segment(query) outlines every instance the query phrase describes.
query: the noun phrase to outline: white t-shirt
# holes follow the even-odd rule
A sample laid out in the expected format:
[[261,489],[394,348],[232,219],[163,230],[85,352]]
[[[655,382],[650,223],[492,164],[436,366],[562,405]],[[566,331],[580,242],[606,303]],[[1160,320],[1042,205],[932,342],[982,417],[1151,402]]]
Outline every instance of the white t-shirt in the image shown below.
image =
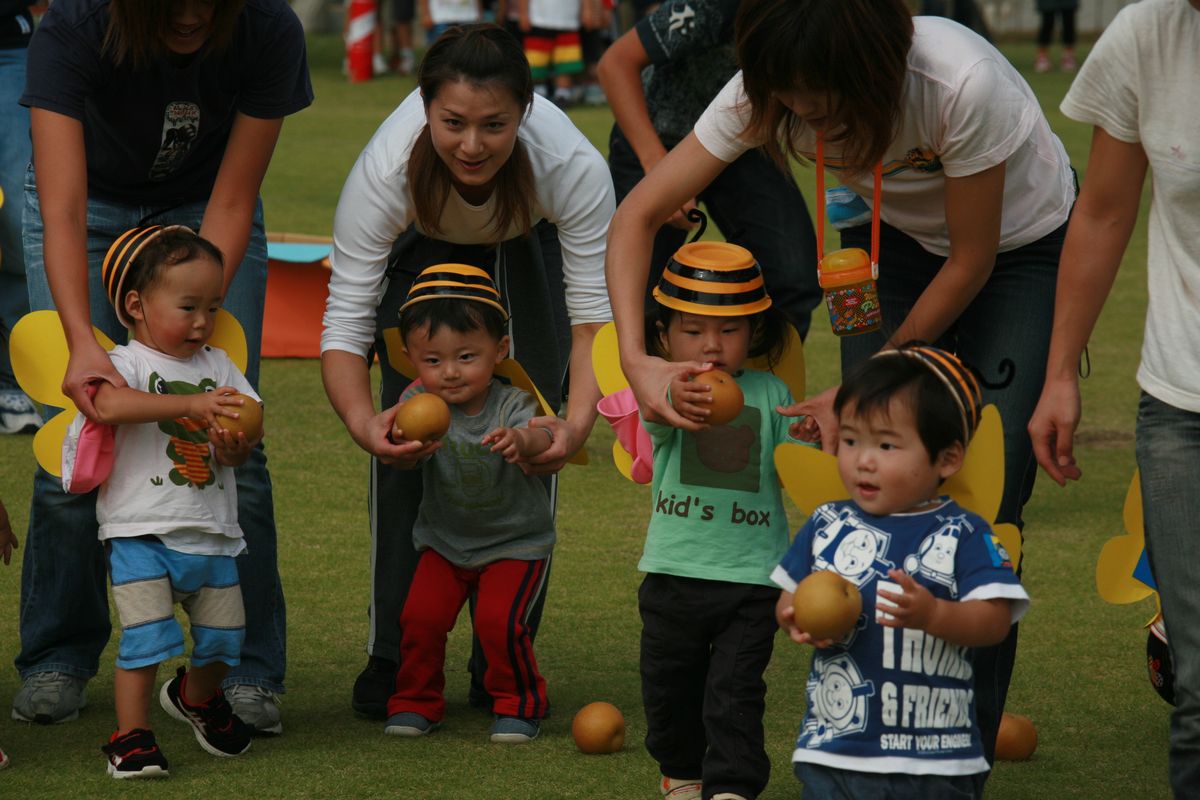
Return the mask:
[[530,21],[532,27],[556,31],[579,31],[581,23],[581,3],[577,0],[528,0]]
[[[1002,54],[971,30],[941,17],[916,17],[897,135],[884,155],[881,219],[917,240],[927,251],[944,256],[950,254],[945,212],[944,178],[972,175],[1005,162],[1005,181],[999,251],[1005,252],[1040,239],[1066,222],[1074,197],[1074,185],[1066,150],[1051,130],[1030,87]],[[740,72],[734,76],[697,122],[694,130],[703,147],[722,161],[732,162],[745,151],[762,143],[741,138],[750,114]],[[869,173],[850,179],[841,167],[839,144],[833,141],[826,146],[825,167],[870,204],[873,190],[873,175]],[[815,161],[815,132],[802,124],[796,142],[799,152]]]
[[[397,237],[415,223],[415,211],[406,173],[411,147],[427,121],[419,91],[413,91],[383,123],[359,157],[345,183],[336,211],[330,260],[332,268],[321,350],[343,350],[364,356],[375,338],[375,312],[383,294],[386,260]],[[572,324],[606,322],[612,319],[605,282],[604,263],[607,230],[615,209],[614,192],[607,163],[564,113],[546,99],[535,95],[529,114],[522,121],[518,135],[531,161],[536,193],[531,224],[544,218],[557,226],[562,252],[567,310]],[[477,244],[491,241],[493,198],[480,207],[469,204],[452,189],[441,217],[442,229],[437,238],[454,243]],[[515,226],[503,239],[521,233]]]
[[433,25],[479,22],[480,12],[477,0],[428,0],[429,13]]
[[1144,391],[1177,408],[1200,413],[1200,198],[1200,22],[1200,12],[1184,0],[1145,0],[1123,8],[1095,45],[1061,105],[1064,115],[1102,128],[1115,139],[1143,145],[1153,175],[1148,230],[1148,267],[1149,303],[1137,381]]
[[[191,420],[179,419],[164,423],[117,425],[112,472],[100,488],[96,506],[100,539],[156,535],[172,550],[193,554],[234,556],[246,549],[237,514],[237,493],[233,468],[219,464],[213,456],[205,431],[189,432]],[[134,341],[109,352],[113,363],[132,389],[163,394],[189,394],[228,385],[257,400],[258,396],[223,350],[206,346],[190,359],[177,359]],[[79,431],[83,420],[80,413],[67,434]]]

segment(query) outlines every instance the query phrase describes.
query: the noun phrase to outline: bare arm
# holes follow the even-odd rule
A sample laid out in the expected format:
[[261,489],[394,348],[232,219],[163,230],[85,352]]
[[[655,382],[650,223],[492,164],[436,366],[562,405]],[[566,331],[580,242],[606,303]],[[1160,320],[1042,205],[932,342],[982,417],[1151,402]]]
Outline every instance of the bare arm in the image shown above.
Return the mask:
[[903,590],[902,594],[881,589],[877,593],[897,605],[887,609],[892,619],[880,618],[878,623],[887,627],[920,629],[951,644],[972,647],[992,646],[1004,640],[1012,624],[1010,601],[1001,599],[954,601],[936,598],[923,586],[902,570],[892,569],[888,574]]
[[[609,101],[616,123],[634,151],[644,172],[648,174],[655,165],[665,157],[667,151],[654,127],[648,111],[641,75],[643,69],[650,65],[651,61],[636,31],[631,29],[618,38],[605,52],[598,64],[597,75]],[[694,196],[689,198],[669,216],[668,224],[689,230],[693,225],[685,216],[688,210],[696,207]]]
[[87,383],[104,382],[124,387],[125,381],[94,337],[91,324],[88,283],[87,230],[87,170],[82,123],[70,117],[35,107],[31,112],[33,155],[40,208],[44,226],[44,255],[47,280],[65,332],[70,355],[62,386],[64,392],[86,416],[95,419],[96,411],[86,390]]
[[[530,457],[524,468],[531,474],[543,474],[557,472],[586,443],[598,414],[596,406],[601,394],[592,366],[591,357],[592,344],[598,330],[603,326],[599,323],[585,323],[571,326],[572,342],[566,414],[565,419],[554,417],[537,417],[530,421],[530,429],[549,428],[553,434],[553,443],[538,454]],[[549,439],[543,431],[537,434]]]
[[1081,416],[1077,365],[1109,293],[1136,221],[1141,192],[1148,168],[1148,159],[1141,144],[1121,142],[1097,126],[1094,130],[1085,181],[1071,217],[1059,265],[1053,328],[1043,391],[1028,427],[1038,464],[1060,485],[1082,476],[1073,456],[1073,437]]
[[646,354],[643,325],[645,288],[648,277],[654,236],[658,229],[684,202],[704,189],[728,165],[704,149],[693,132],[672,150],[634,189],[619,206],[609,229],[605,267],[607,286],[617,329],[621,366],[637,398],[639,407],[648,419],[690,430],[700,429],[700,424],[686,419],[672,408],[667,400],[667,388],[673,379],[705,371],[707,366],[699,362],[667,362]]
[[368,366],[363,356],[340,350],[326,350],[321,357],[322,380],[330,402],[356,444],[368,453],[389,464],[394,463],[411,469],[421,458],[437,449],[437,442],[426,445],[412,441],[393,443],[389,437],[398,405],[377,413],[372,399]]
[[204,427],[223,428],[218,419],[218,412],[225,408],[235,412],[244,402],[242,398],[235,396],[238,389],[231,387],[221,387],[213,391],[194,394],[157,394],[126,387],[115,387],[110,384],[100,384],[94,400],[99,422],[113,425],[151,423],[187,418],[203,423]]
[[950,254],[934,278],[921,294],[911,311],[887,342],[891,347],[915,339],[930,342],[935,341],[957,320],[990,278],[997,254],[1002,212],[1005,167],[1003,163],[973,175],[945,179],[945,211],[950,243]]
[[223,289],[227,290],[246,252],[259,191],[282,127],[283,119],[260,119],[237,113],[210,198],[206,207],[200,234],[218,246],[225,259],[225,281]]
[[[959,317],[987,282],[993,270],[999,241],[1003,196],[1005,167],[1004,163],[972,175],[945,179],[945,210],[950,243],[950,254],[934,278],[922,292],[910,312],[889,339],[886,346],[895,346],[913,340],[935,342]],[[833,408],[837,387],[833,387],[789,408],[787,414],[807,414],[817,422],[823,451],[836,452],[838,428]],[[881,269],[886,269],[886,255],[882,257]]]

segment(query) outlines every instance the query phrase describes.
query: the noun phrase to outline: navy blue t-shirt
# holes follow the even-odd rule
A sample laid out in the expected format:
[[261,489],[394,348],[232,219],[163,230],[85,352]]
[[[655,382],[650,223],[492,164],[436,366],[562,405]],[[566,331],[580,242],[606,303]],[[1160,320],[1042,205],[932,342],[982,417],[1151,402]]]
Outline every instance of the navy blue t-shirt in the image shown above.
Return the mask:
[[807,688],[807,710],[793,752],[793,762],[810,762],[840,769],[877,773],[969,775],[988,770],[975,717],[973,651],[916,629],[886,627],[878,622],[878,588],[902,592],[889,576],[890,569],[903,570],[940,600],[961,601],[1002,599],[1010,601],[1013,623],[1028,609],[1028,596],[1015,576],[1010,558],[986,521],[946,498],[928,510],[877,517],[862,510],[850,500],[819,506],[799,532],[771,579],[790,593],[813,571],[832,570],[859,588],[864,608],[856,627],[840,641],[814,653]]
[[246,0],[228,49],[214,53],[208,44],[192,57],[166,56],[136,72],[128,63],[118,66],[101,50],[109,19],[109,0],[56,0],[44,17],[29,46],[28,77],[21,104],[63,114],[83,122],[90,197],[138,205],[161,205],[205,200],[210,195],[237,112],[261,119],[278,119],[307,107],[313,98],[306,57],[305,39],[299,20],[284,0]]

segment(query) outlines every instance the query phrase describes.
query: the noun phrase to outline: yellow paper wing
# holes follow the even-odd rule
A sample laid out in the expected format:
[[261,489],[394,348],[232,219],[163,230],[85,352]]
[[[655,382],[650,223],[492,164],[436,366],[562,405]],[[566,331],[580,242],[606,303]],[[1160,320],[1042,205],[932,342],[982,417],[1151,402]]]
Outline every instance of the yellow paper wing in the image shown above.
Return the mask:
[[599,329],[594,338],[592,348],[592,365],[601,393],[607,396],[627,388],[629,384],[620,367],[618,344],[615,323],[609,321]]
[[1126,534],[1114,537],[1104,544],[1096,565],[1096,584],[1098,593],[1105,601],[1115,604],[1125,604],[1139,601],[1152,594],[1158,594],[1150,587],[1133,576],[1145,548],[1144,527],[1142,512],[1142,498],[1138,473],[1135,469],[1125,500],[1123,515]]
[[804,515],[810,514],[820,505],[849,496],[838,474],[836,457],[815,448],[797,444],[785,443],[775,446],[774,459],[778,475],[789,496]]
[[631,455],[622,447],[619,441],[614,441],[612,451],[614,464],[620,474],[629,480],[633,481],[632,471],[633,459]]
[[[56,310],[40,310],[25,315],[14,325],[10,338],[10,352],[14,375],[26,394],[42,405],[64,409],[44,424],[34,437],[33,448],[38,463],[46,472],[60,477],[62,444],[65,433],[78,411],[77,407],[62,391],[62,384],[69,358],[69,351],[61,321]],[[243,373],[246,369],[248,350],[241,324],[227,311],[220,308],[209,344],[225,350],[233,362]],[[107,335],[93,326],[93,333],[98,343],[107,351],[117,346]]]
[[787,347],[780,362],[769,368],[766,357],[757,357],[748,361],[746,366],[759,371],[770,372],[783,381],[788,388],[794,400],[799,401],[806,397],[805,362],[803,344],[796,329],[789,323],[787,327],[788,335]]
[[[75,408],[61,390],[70,352],[57,311],[43,310],[25,314],[11,330],[10,351],[14,375],[25,393],[39,403],[56,408]],[[116,344],[98,329],[92,328],[96,339],[105,350],[111,350]]]
[[[953,497],[958,504],[991,522],[996,519],[1003,493],[1004,471],[1004,443],[1002,425],[997,408],[990,404],[982,409],[981,420],[965,455],[963,467],[943,483],[942,492]],[[1018,556],[1010,552],[1014,559]]]
[[236,367],[244,374],[247,368],[248,348],[243,328],[235,317],[223,308],[218,310],[213,333],[207,344],[224,350]]
[[33,446],[34,453],[39,466],[48,473],[56,477],[61,477],[62,449],[64,437],[67,429],[78,413],[73,405],[69,410],[65,410],[47,421],[37,432],[34,437]]

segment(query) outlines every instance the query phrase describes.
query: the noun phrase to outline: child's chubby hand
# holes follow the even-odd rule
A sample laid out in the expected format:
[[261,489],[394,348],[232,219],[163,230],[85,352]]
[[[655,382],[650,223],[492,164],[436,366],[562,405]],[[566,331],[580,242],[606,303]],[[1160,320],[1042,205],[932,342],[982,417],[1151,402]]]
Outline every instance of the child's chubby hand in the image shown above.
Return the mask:
[[432,455],[440,448],[442,443],[440,439],[423,442],[419,440],[408,440],[403,437],[403,429],[392,427],[386,435],[389,442],[396,446],[392,456],[388,462],[402,469],[413,469],[419,466],[422,461]]
[[520,460],[519,435],[514,428],[498,427],[485,435],[480,442],[482,446],[490,446],[491,452],[501,455],[507,463],[512,464]]
[[251,452],[262,437],[257,437],[253,440],[248,439],[244,432],[234,432],[227,429],[210,426],[208,430],[209,441],[213,448],[215,457],[219,463],[229,466],[239,466],[247,460]]
[[900,588],[900,593],[882,585],[877,588],[877,621],[886,627],[928,630],[937,613],[938,601],[927,588],[919,583],[908,573],[898,569],[890,569],[888,575]]
[[194,420],[201,421],[211,432],[213,429],[224,430],[224,426],[218,419],[218,411],[225,409],[235,412],[244,404],[243,398],[236,396],[239,392],[235,387],[223,386],[212,391],[204,392],[189,396],[188,409],[188,417]]
[[20,545],[13,530],[6,510],[2,502],[0,502],[0,556],[6,566],[10,564],[13,551]]
[[798,644],[810,644],[818,648],[829,648],[835,641],[831,639],[814,639],[810,634],[799,629],[794,620],[793,596],[792,592],[782,591],[776,606],[776,618],[779,625],[788,635],[791,640]]

